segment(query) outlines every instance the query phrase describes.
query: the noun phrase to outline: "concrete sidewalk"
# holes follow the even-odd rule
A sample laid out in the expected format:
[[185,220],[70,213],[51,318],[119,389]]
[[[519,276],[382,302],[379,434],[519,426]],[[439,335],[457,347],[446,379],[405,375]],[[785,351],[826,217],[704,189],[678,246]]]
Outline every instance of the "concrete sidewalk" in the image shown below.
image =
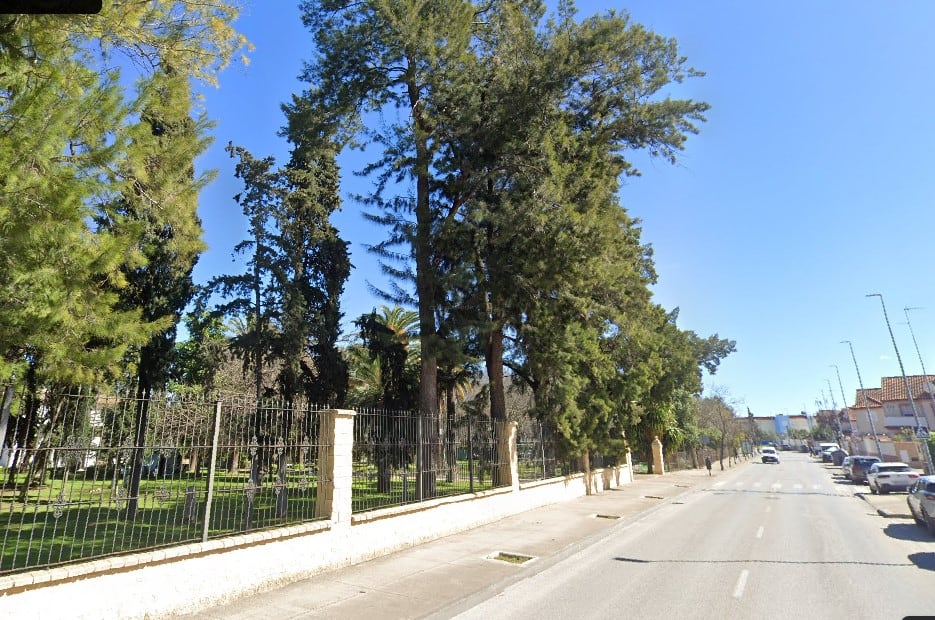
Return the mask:
[[632,484],[598,494],[545,506],[476,528],[343,569],[332,571],[271,591],[247,595],[233,602],[188,616],[205,619],[328,618],[420,618],[437,614],[440,618],[449,615],[442,610],[493,589],[497,590],[555,563],[607,533],[612,528],[646,514],[686,493],[705,487],[715,478],[729,476],[756,460],[749,459],[721,472],[716,462],[711,478],[705,469],[672,472],[662,476],[638,475]]

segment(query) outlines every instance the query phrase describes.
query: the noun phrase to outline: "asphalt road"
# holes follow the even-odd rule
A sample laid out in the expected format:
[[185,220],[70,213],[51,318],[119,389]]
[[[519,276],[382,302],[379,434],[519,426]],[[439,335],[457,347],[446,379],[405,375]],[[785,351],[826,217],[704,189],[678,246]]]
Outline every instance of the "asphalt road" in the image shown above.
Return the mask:
[[863,490],[835,478],[831,469],[800,453],[782,453],[780,465],[751,464],[679,498],[646,516],[614,528],[605,537],[541,571],[501,589],[490,588],[441,611],[434,617],[489,618],[604,618],[617,617],[656,618],[899,618],[916,615],[935,615],[935,541],[909,519],[886,519],[854,493]]

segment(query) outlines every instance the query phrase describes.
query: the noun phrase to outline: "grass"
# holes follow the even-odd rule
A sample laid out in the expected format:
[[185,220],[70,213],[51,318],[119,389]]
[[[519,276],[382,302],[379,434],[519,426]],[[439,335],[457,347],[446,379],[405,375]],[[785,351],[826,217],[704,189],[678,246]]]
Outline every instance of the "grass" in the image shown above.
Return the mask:
[[[29,489],[23,502],[20,487],[25,477],[20,475],[13,485],[4,483],[0,488],[0,574],[197,541],[202,540],[207,489],[206,470],[197,475],[187,473],[162,479],[145,479],[140,481],[137,517],[131,521],[127,519],[127,500],[122,481],[85,479],[73,475],[69,480],[49,476],[43,486]],[[255,494],[248,514],[248,471],[226,472],[216,474],[208,533],[210,538],[316,520],[317,477],[307,469],[290,468],[286,476],[287,510],[285,518],[276,516],[277,487],[275,478],[267,477]],[[352,487],[352,511],[357,512],[416,502],[417,477],[413,466],[393,472],[388,491],[379,491],[377,471],[373,465],[355,463]],[[459,461],[449,482],[446,471],[437,472],[433,497],[442,497],[471,492],[467,461]],[[489,468],[479,477],[482,468],[476,465],[473,488],[475,492],[493,488]],[[193,520],[186,513],[186,494],[195,503]]]

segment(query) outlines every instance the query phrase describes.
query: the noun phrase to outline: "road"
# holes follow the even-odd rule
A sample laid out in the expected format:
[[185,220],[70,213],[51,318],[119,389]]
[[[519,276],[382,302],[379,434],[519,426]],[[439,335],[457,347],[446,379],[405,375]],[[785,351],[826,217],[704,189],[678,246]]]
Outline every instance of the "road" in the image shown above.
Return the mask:
[[805,454],[785,452],[779,465],[752,464],[683,496],[646,516],[613,529],[609,535],[571,556],[501,590],[489,589],[442,611],[432,617],[489,618],[605,618],[630,616],[640,618],[759,618],[794,617],[835,618],[901,618],[905,616],[935,614],[935,542],[908,519],[884,519],[854,492],[866,490],[833,478],[831,467],[817,463]]

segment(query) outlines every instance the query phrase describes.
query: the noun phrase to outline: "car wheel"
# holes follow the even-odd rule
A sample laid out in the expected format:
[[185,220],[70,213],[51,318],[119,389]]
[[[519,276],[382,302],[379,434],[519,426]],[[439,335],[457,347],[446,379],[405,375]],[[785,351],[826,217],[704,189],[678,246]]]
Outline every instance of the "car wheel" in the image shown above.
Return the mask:
[[889,491],[888,487],[884,486],[878,488],[878,491],[881,495],[889,493]]
[[925,518],[920,517],[916,514],[915,510],[912,505],[907,498],[907,505],[909,509],[913,519],[917,525],[922,526],[926,526],[927,524],[924,519]]
[[874,494],[874,496],[877,492],[876,488],[871,484],[868,484],[871,494]]
[[928,531],[931,536],[935,537],[935,521],[928,515],[926,510],[923,508],[922,512],[923,518],[924,523]]

